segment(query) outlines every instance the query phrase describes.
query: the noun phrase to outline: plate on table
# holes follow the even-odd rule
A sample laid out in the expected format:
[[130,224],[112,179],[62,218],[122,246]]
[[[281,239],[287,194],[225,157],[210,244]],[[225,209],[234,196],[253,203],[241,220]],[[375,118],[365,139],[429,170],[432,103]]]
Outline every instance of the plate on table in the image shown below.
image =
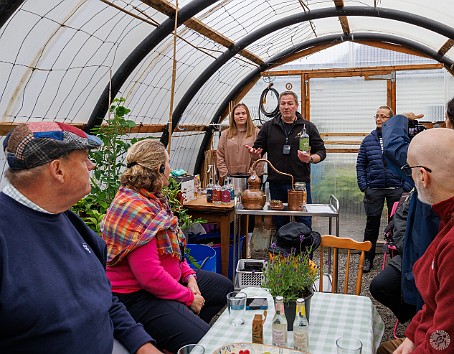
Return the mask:
[[216,349],[212,354],[283,354],[302,353],[301,351],[295,350],[290,348],[280,347],[269,345],[254,343],[232,343],[221,347]]

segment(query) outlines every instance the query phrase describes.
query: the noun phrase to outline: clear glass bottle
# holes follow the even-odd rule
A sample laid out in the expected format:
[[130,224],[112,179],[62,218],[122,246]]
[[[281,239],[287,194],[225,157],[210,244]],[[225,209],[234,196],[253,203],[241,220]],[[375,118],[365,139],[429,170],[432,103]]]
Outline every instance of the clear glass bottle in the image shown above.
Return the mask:
[[276,296],[275,301],[275,314],[272,321],[272,346],[278,346],[285,347],[287,344],[287,322],[284,310],[284,304],[282,296]]
[[303,130],[298,134],[299,140],[299,150],[303,151],[304,152],[308,152],[309,150],[309,136],[306,132],[306,128],[304,123],[303,128]]
[[230,203],[231,197],[230,189],[229,189],[227,181],[227,178],[225,178],[223,188],[222,186],[221,193],[221,202],[224,204]]
[[212,196],[213,198],[213,181],[211,177],[209,180],[209,183],[206,188],[206,199],[208,203],[212,203],[213,201]]
[[304,353],[309,353],[309,325],[306,316],[305,300],[302,298],[298,298],[296,302],[296,316],[293,325],[294,345],[294,349],[300,351]]
[[235,195],[234,186],[232,180],[232,179],[229,175],[228,180],[228,187],[230,191],[231,197],[230,195],[230,200],[233,201],[235,200]]
[[213,186],[212,198],[212,202],[215,204],[220,204],[221,202],[222,193],[221,190],[221,186],[217,183],[216,182]]

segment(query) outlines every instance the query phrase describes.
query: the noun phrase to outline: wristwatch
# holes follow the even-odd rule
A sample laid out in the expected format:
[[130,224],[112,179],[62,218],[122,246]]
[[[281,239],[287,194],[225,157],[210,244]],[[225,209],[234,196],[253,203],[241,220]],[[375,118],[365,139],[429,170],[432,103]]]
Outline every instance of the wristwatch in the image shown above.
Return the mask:
[[310,157],[309,163],[311,164],[315,163],[314,162],[312,155]]

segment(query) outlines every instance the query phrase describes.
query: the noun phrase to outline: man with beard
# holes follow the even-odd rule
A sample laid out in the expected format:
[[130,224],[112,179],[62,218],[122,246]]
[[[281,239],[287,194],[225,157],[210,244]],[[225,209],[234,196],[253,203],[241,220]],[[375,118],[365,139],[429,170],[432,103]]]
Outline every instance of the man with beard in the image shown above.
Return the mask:
[[[414,353],[452,353],[454,345],[453,339],[454,333],[454,317],[449,313],[454,301],[454,245],[454,173],[454,130],[439,128],[424,131],[415,136],[411,142],[408,150],[407,165],[403,166],[402,170],[411,174],[418,192],[418,197],[422,202],[432,205],[432,209],[440,218],[440,226],[438,234],[418,261],[414,264],[413,271],[417,288],[423,298],[425,305],[414,317],[405,331],[406,337],[400,345],[393,353],[397,354]],[[391,353],[400,340],[383,343],[376,353]]]

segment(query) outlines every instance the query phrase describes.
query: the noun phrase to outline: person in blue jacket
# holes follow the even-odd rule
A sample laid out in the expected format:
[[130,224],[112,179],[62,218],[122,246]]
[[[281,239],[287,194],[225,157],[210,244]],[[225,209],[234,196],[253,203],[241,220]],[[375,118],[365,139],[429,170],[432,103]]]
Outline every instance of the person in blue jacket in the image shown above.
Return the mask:
[[88,158],[88,149],[99,147],[102,140],[68,124],[53,122],[30,122],[17,125],[2,142],[8,165],[5,175],[8,181],[0,195],[0,353],[71,354],[104,354],[121,353],[153,354],[160,353],[152,344],[153,340],[146,332],[141,324],[135,322],[123,304],[112,295],[110,283],[105,273],[106,259],[106,245],[100,236],[87,227],[79,217],[68,209],[90,191],[90,172],[96,167]]
[[[408,304],[416,305],[416,311],[422,308],[423,301],[416,287],[412,270],[414,262],[420,258],[434,238],[438,231],[439,219],[437,215],[433,212],[431,206],[422,202],[418,198],[417,191],[414,191],[412,195],[409,208],[404,241],[402,258],[401,283],[402,299],[397,299]],[[415,120],[424,116],[411,113],[405,113],[393,117],[384,124],[383,131],[384,155],[389,167],[403,178],[414,186],[412,178],[404,173],[402,167],[406,165],[407,153],[411,138],[409,134],[409,120]],[[391,287],[397,284],[390,284]]]
[[388,212],[388,223],[390,219],[390,213],[395,202],[398,202],[404,190],[407,191],[411,189],[410,185],[406,183],[396,174],[387,167],[383,156],[382,125],[394,114],[391,108],[387,106],[380,106],[376,112],[375,119],[376,129],[364,138],[359,149],[356,166],[357,174],[357,180],[359,188],[364,194],[364,206],[367,219],[364,234],[364,241],[370,241],[373,247],[367,252],[363,272],[368,273],[373,267],[373,263],[380,225],[381,217],[385,201],[386,200]]

